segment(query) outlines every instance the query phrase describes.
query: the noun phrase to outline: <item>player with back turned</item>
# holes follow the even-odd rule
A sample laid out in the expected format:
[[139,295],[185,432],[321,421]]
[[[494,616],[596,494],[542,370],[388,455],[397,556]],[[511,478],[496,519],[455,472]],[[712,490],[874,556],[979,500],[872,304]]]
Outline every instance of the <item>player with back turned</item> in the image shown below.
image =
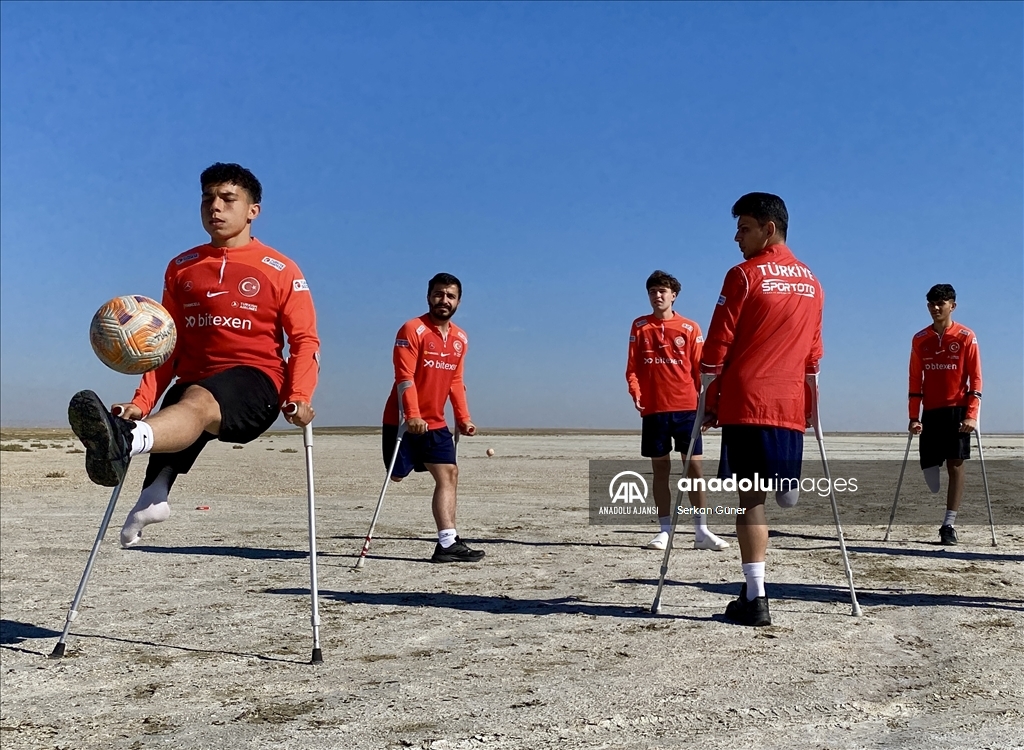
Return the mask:
[[[731,209],[737,221],[736,241],[745,261],[727,272],[702,352],[701,373],[718,375],[708,387],[706,423],[722,426],[722,460],[718,471],[722,478],[734,473],[737,480],[769,477],[790,480],[800,478],[804,432],[808,422],[807,373],[815,373],[823,352],[821,338],[823,291],[808,267],[796,259],[786,244],[789,214],[781,197],[764,192],[743,195]],[[738,494],[745,513],[737,515],[736,525],[745,581],[737,600],[729,603],[724,616],[743,625],[760,626],[772,624],[764,585],[768,530],[764,504],[768,493],[759,486]],[[776,501],[783,507],[792,507],[798,500],[798,489],[782,489],[776,484]]]
[[[69,404],[70,425],[86,447],[86,467],[91,480],[100,485],[115,486],[121,481],[133,456],[151,452],[140,498],[128,515],[119,537],[123,547],[139,544],[145,526],[166,520],[170,514],[168,495],[177,475],[187,473],[207,443],[213,439],[235,443],[249,443],[268,429],[283,410],[288,421],[303,427],[315,418],[311,403],[319,371],[319,343],[309,286],[295,262],[251,236],[251,225],[261,212],[262,187],[253,173],[237,164],[216,163],[201,173],[201,219],[210,241],[172,258],[165,273],[162,303],[174,319],[179,334],[175,351],[165,364],[145,375],[131,402],[116,404],[108,411],[93,391],[80,391]],[[160,411],[150,413],[166,389]],[[289,359],[282,356],[287,337]]]
[[970,458],[970,435],[977,427],[982,392],[982,379],[979,345],[974,332],[951,319],[956,306],[956,292],[950,284],[936,284],[926,294],[927,307],[933,321],[932,325],[918,332],[912,339],[909,373],[909,432],[919,435],[920,464],[929,487],[936,494],[940,489],[940,467],[945,462],[949,478],[945,518],[939,531],[940,542],[945,545],[957,545],[958,539],[955,524],[964,489],[964,460]]
[[[635,407],[642,417],[641,455],[651,459],[653,472],[653,492],[658,512],[660,532],[646,545],[647,549],[662,550],[666,548],[672,526],[670,475],[673,440],[677,451],[686,456],[693,428],[700,385],[699,365],[703,342],[699,325],[674,311],[673,306],[682,288],[676,277],[659,270],[651,274],[646,283],[652,313],[635,319],[630,329],[626,379]],[[707,529],[705,514],[694,513],[694,548],[721,551],[730,545]],[[690,478],[702,477],[702,438],[698,433],[688,471]],[[690,505],[699,509],[707,507],[704,489],[689,492]]]

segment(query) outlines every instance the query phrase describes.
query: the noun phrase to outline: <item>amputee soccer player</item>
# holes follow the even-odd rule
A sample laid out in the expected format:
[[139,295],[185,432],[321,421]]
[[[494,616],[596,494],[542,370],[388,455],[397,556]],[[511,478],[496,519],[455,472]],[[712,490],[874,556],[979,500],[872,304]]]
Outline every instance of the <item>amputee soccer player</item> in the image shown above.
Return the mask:
[[[86,466],[91,480],[100,485],[115,486],[134,455],[151,453],[141,494],[120,532],[121,545],[128,548],[140,542],[144,526],[166,520],[170,514],[168,495],[177,475],[188,472],[207,443],[214,439],[235,443],[250,443],[270,427],[287,404],[286,420],[301,427],[314,419],[311,401],[318,377],[320,348],[309,285],[294,262],[251,236],[251,223],[260,215],[262,187],[252,172],[236,164],[216,163],[201,173],[201,218],[210,242],[183,252],[170,262],[165,273],[162,303],[172,315],[179,333],[175,351],[164,365],[144,375],[131,403],[116,404],[108,411],[93,391],[78,392],[69,404],[69,419],[75,432],[87,447]],[[159,411],[149,416],[163,391],[167,391]],[[286,336],[289,349],[288,361],[282,357]]]
[[939,492],[941,464],[945,461],[949,477],[945,518],[939,530],[940,542],[945,545],[958,544],[955,522],[963,494],[965,472],[962,461],[970,458],[970,433],[976,429],[982,394],[982,378],[979,346],[975,333],[951,319],[956,305],[956,292],[950,284],[936,284],[925,295],[933,324],[915,334],[912,340],[909,373],[909,431],[919,435],[920,462],[929,488],[935,493]]
[[745,513],[737,516],[737,531],[745,580],[738,599],[728,604],[726,618],[744,625],[760,626],[772,624],[764,584],[768,529],[764,506],[769,484],[764,478],[771,477],[779,506],[791,507],[797,503],[804,431],[809,421],[806,373],[815,373],[823,352],[821,338],[823,295],[821,286],[806,265],[797,260],[786,245],[788,213],[782,198],[768,193],[750,193],[740,198],[731,209],[738,226],[735,238],[745,260],[727,272],[702,353],[701,371],[718,375],[709,387],[706,423],[722,425],[722,459],[719,473],[723,478],[731,472],[739,480],[757,480],[757,485],[738,494]]
[[[671,275],[657,269],[647,280],[646,285],[652,313],[636,319],[630,330],[626,376],[630,395],[642,418],[641,456],[652,458],[653,492],[658,511],[660,532],[646,545],[646,549],[665,550],[672,527],[670,476],[672,444],[685,457],[688,449],[696,413],[700,384],[699,365],[703,343],[701,331],[697,323],[676,313],[673,306],[681,290],[680,282]],[[694,518],[694,548],[720,551],[730,545],[708,530],[704,513],[695,513]],[[702,438],[699,431],[687,475],[693,478],[702,477]],[[688,493],[693,508],[707,508],[703,489]]]
[[435,482],[432,500],[432,511],[439,538],[431,560],[438,563],[479,561],[486,553],[467,547],[456,531],[456,515],[458,471],[454,441],[444,417],[445,404],[450,397],[458,430],[461,435],[473,436],[477,430],[470,417],[463,377],[465,355],[468,350],[468,338],[463,330],[450,321],[461,301],[462,291],[461,281],[451,274],[439,273],[429,280],[427,294],[428,312],[405,323],[398,331],[394,348],[395,381],[383,414],[382,451],[386,468],[393,455],[399,427],[398,386],[403,383],[411,384],[402,394],[406,428],[391,477],[393,481],[400,481],[413,471],[429,471]]

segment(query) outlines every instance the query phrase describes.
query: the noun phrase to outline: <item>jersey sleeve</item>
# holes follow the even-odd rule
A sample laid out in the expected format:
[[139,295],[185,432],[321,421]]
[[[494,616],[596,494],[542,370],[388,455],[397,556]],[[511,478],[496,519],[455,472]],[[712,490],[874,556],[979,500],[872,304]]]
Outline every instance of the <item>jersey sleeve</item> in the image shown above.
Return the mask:
[[[160,397],[174,378],[179,354],[178,349],[180,345],[180,339],[169,359],[161,366],[144,374],[138,387],[132,399],[132,403],[142,411],[144,417],[150,414]],[[178,330],[184,329],[184,319],[181,306],[174,297],[172,290],[174,278],[169,266],[165,274],[161,304],[171,315]]]
[[908,390],[909,408],[909,420],[921,420],[921,409],[924,393],[924,370],[922,361],[918,353],[916,346],[912,343],[909,366],[909,383]]
[[283,297],[280,316],[282,327],[288,341],[289,353],[287,364],[287,376],[282,396],[282,403],[299,402],[311,403],[318,379],[320,362],[320,342],[317,334],[315,309],[307,281],[302,276],[297,266],[292,266],[294,274],[292,278],[285,275],[281,278],[288,286],[280,290]]
[[729,349],[734,341],[736,330],[747,292],[747,279],[742,269],[738,266],[733,268],[727,273],[719,299],[715,309],[703,347],[700,370],[705,373],[720,373]]
[[416,331],[417,319],[406,323],[400,328],[396,337],[393,358],[396,385],[403,382],[407,382],[411,384],[403,393],[401,406],[406,421],[413,418],[421,418],[415,379],[417,360],[419,353],[419,337]]
[[[729,350],[734,340],[739,319],[748,290],[748,281],[741,267],[735,266],[726,274],[722,290],[714,311],[707,336],[704,341],[700,364],[700,373],[720,375]],[[713,414],[717,414],[720,391],[720,379],[716,378],[709,387],[706,397],[706,410]]]
[[967,406],[967,418],[977,420],[979,416],[982,393],[982,380],[980,351],[976,336],[972,332],[970,341],[967,345],[964,360],[965,370],[969,380],[969,386]]
[[822,336],[823,314],[824,299],[823,292],[819,285],[818,292],[818,307],[812,344],[806,365],[806,374],[816,374],[819,370],[819,362],[824,353]]
[[638,352],[637,332],[637,328],[634,323],[630,329],[626,370],[625,375],[629,393],[635,402],[640,402],[641,397],[641,393],[637,371],[636,360]]
[[691,353],[690,372],[693,379],[696,392],[699,394],[701,389],[701,378],[700,363],[702,358],[704,339],[700,328],[698,324],[694,321],[694,337],[691,346]]
[[471,421],[463,375],[465,358],[468,347],[463,351],[463,356],[459,358],[459,362],[451,383],[449,394],[457,426]]

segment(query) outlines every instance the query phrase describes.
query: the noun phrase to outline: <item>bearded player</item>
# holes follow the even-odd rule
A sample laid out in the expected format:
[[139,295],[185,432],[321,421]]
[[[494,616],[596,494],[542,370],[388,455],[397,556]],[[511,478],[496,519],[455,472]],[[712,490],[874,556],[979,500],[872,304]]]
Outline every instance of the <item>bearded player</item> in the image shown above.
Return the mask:
[[435,482],[431,505],[438,538],[431,560],[437,563],[476,562],[484,558],[484,551],[471,549],[459,537],[456,527],[458,470],[454,440],[444,417],[445,404],[450,398],[455,416],[456,428],[461,435],[473,436],[477,429],[471,421],[463,378],[465,356],[468,350],[468,339],[464,331],[450,321],[461,301],[462,285],[458,278],[448,273],[439,273],[429,280],[427,294],[428,312],[407,322],[400,328],[396,337],[393,356],[395,380],[383,413],[382,452],[386,468],[393,454],[399,428],[398,387],[403,384],[402,405],[406,428],[391,475],[392,480],[398,482],[413,471],[430,473]]
[[[144,375],[132,400],[106,409],[94,391],[81,391],[73,397],[68,408],[70,425],[86,447],[86,468],[93,483],[115,487],[123,478],[133,456],[151,453],[141,494],[119,533],[122,547],[139,544],[145,526],[166,520],[170,514],[168,496],[177,476],[188,472],[209,440],[248,444],[268,429],[283,410],[289,423],[305,427],[314,417],[311,401],[319,371],[319,347],[314,308],[307,282],[293,261],[251,235],[252,224],[261,211],[262,187],[252,172],[236,164],[216,163],[201,173],[201,219],[210,242],[183,252],[170,262],[165,273],[162,303],[174,319],[179,335],[174,353],[164,365]],[[152,414],[159,398],[166,390],[160,410]],[[289,359],[282,354],[287,339]]]

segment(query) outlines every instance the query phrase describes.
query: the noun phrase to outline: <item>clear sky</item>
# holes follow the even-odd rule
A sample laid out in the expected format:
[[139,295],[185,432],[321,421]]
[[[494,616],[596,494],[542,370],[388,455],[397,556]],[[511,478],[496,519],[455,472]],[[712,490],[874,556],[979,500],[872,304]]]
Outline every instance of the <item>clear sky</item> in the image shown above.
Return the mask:
[[826,430],[903,430],[906,425],[907,365],[911,335],[930,323],[923,295],[934,283],[953,283],[959,294],[956,318],[979,334],[984,370],[983,429],[1018,432],[1024,428],[1024,8],[1021,3],[457,3],[2,3],[0,7],[0,317],[0,417],[4,424],[65,425],[68,397],[87,386],[109,401],[130,398],[137,379],[105,370],[90,350],[87,332],[92,312],[113,295],[142,293],[159,299],[163,270],[172,256],[206,239],[199,220],[199,172],[214,161],[240,161],[262,179],[265,201],[254,234],[294,259],[308,278],[318,310],[324,368],[314,402],[320,425],[377,424],[393,377],[390,349],[401,322],[425,311],[425,281],[439,270],[459,275],[466,291],[455,321],[468,330],[467,386],[475,423],[487,426],[640,427],[623,378],[629,323],[649,310],[643,281],[657,267],[678,275],[684,286],[676,310],[707,327],[726,270],[740,261],[729,207],[742,193],[778,192],[790,207],[789,244],[820,278],[826,291],[822,402]]

